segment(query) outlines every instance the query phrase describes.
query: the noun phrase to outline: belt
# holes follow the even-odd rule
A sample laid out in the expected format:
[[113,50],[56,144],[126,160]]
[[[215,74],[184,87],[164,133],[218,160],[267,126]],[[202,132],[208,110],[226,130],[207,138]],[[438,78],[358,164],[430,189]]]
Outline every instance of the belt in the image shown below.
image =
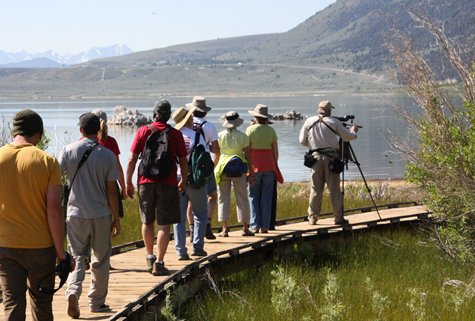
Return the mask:
[[312,154],[314,152],[336,152],[336,150],[332,148],[317,148],[319,149],[311,150]]

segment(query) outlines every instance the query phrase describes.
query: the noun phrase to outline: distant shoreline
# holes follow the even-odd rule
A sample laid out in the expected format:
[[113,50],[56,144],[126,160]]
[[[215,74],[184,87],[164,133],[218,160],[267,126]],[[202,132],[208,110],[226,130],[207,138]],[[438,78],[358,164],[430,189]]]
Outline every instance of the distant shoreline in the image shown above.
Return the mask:
[[[311,92],[271,92],[249,93],[231,93],[227,92],[219,93],[208,93],[198,92],[188,93],[151,94],[123,95],[94,95],[76,96],[72,95],[64,96],[59,96],[45,95],[44,97],[37,93],[33,95],[8,95],[0,96],[0,100],[23,100],[42,101],[65,100],[70,100],[79,101],[83,100],[104,99],[157,99],[171,97],[193,97],[197,95],[203,95],[207,98],[218,97],[234,97],[238,98],[247,97],[285,97],[312,96],[316,97],[335,94],[344,94],[347,96],[392,96],[400,94],[396,91],[380,92],[371,92],[347,93],[343,90],[325,90],[327,91]],[[39,98],[31,98],[34,96],[39,96]]]

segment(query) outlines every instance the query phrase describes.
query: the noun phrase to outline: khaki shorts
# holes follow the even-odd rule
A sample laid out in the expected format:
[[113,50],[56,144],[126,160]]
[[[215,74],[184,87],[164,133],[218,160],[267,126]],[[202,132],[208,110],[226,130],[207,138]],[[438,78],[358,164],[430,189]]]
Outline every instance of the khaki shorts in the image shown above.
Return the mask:
[[169,225],[177,223],[180,223],[180,202],[178,188],[164,183],[156,182],[158,183],[146,183],[138,185],[138,192],[140,208],[140,214],[142,223],[146,225],[153,224],[156,220],[158,225]]

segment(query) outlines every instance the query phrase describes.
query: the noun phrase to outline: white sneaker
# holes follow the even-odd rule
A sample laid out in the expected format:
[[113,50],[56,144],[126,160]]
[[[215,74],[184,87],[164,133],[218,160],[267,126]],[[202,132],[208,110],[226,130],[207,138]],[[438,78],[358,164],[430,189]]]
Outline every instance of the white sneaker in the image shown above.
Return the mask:
[[318,216],[314,214],[308,216],[308,221],[309,225],[316,225],[316,224],[318,220]]

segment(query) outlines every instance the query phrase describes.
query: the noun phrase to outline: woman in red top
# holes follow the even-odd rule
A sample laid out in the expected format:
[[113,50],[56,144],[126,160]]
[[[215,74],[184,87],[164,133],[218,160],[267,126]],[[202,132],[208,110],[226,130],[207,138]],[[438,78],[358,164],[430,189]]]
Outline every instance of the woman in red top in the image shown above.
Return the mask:
[[[116,139],[108,135],[107,116],[105,112],[99,109],[97,109],[90,112],[98,116],[101,121],[100,130],[97,137],[98,143],[107,148],[113,152],[116,156],[118,164],[119,174],[120,174],[119,183],[121,188],[120,191],[120,197],[123,201],[127,198],[126,189],[123,171],[119,158],[120,151]],[[121,216],[123,216],[123,212]]]

